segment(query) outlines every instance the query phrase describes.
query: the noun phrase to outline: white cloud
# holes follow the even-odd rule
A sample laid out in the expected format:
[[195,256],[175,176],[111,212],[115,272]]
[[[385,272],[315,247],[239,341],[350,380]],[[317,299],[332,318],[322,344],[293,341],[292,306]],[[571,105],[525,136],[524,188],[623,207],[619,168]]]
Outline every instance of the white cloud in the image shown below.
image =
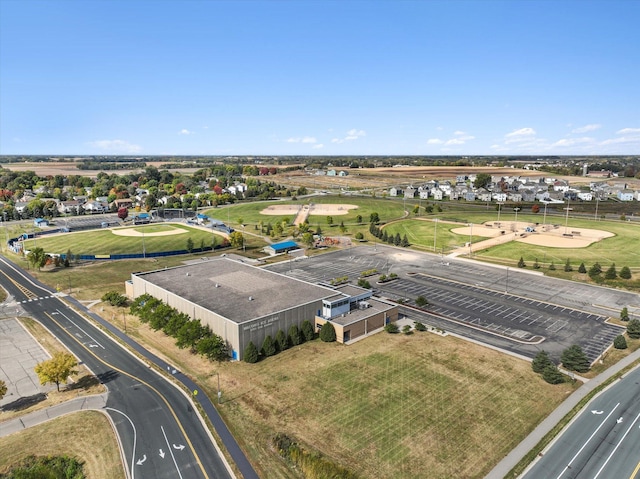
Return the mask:
[[612,139],[605,140],[600,143],[600,145],[620,144],[625,143],[640,143],[640,138],[631,136],[633,137],[623,137]]
[[623,135],[629,134],[634,135],[640,134],[640,128],[625,128],[616,132],[616,134]]
[[590,144],[594,143],[594,139],[587,137],[580,138],[574,138],[562,139],[552,144],[551,147],[570,147],[579,145],[583,145]]
[[190,135],[195,133],[193,132],[192,132],[187,129],[183,129],[179,131],[178,134],[183,135]]
[[465,132],[459,130],[452,133],[456,136],[460,136],[465,135]]
[[142,147],[138,145],[132,144],[126,141],[117,139],[115,140],[101,140],[90,142],[87,144],[95,148],[112,153],[136,153],[142,151]]
[[584,133],[595,130],[600,129],[602,125],[598,124],[589,124],[582,127],[575,128],[570,132],[574,133]]
[[455,138],[453,139],[451,139],[446,142],[445,145],[461,145],[465,143],[465,141],[461,139]]
[[531,128],[521,128],[505,135],[505,138],[520,138],[530,136],[532,136],[536,134],[535,130]]
[[444,143],[443,140],[437,139],[438,138],[434,138],[432,139],[428,139],[427,144],[440,144]]
[[301,137],[303,138],[297,137],[291,137],[286,140],[286,142],[291,143],[310,143],[312,144],[317,142],[317,139],[314,137]]
[[324,147],[324,145],[322,144],[315,144],[311,147],[314,149],[320,149]]
[[346,132],[346,136],[343,138],[335,138],[331,139],[332,143],[339,143],[337,144],[343,143],[346,141],[351,141],[356,140],[365,136],[366,136],[366,132],[363,130],[352,129]]

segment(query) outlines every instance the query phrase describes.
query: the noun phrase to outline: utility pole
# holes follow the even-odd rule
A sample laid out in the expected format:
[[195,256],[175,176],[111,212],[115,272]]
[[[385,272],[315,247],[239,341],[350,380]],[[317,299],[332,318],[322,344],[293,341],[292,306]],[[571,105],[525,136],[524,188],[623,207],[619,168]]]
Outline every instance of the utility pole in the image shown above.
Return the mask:
[[435,218],[434,221],[434,252],[435,254],[437,250],[436,249],[437,231],[438,218]]

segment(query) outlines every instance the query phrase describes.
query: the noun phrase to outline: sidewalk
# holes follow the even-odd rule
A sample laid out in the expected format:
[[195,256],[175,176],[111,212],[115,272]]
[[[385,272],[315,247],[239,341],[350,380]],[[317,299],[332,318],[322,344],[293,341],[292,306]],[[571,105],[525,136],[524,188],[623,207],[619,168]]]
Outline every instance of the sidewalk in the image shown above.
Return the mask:
[[45,422],[52,419],[74,412],[84,410],[101,410],[106,406],[108,392],[99,395],[80,397],[43,409],[0,423],[0,437],[6,436],[22,430]]
[[612,376],[632,363],[640,358],[640,348],[633,353],[610,367],[603,373],[585,383],[562,403],[542,422],[491,471],[486,477],[486,479],[503,479],[518,463],[528,452],[534,448],[547,433],[561,421],[564,416],[568,413],[584,398],[595,389]]

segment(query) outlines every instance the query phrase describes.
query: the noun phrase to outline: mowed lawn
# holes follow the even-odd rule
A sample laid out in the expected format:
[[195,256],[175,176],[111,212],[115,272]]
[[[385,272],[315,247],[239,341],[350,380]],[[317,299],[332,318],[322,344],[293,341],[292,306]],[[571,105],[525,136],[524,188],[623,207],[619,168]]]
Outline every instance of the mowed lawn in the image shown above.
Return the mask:
[[[50,237],[40,237],[35,240],[29,240],[25,242],[25,248],[42,247],[48,254],[66,254],[69,249],[75,255],[95,255],[143,253],[143,244],[146,253],[180,250],[187,250],[187,242],[189,237],[193,242],[194,248],[199,248],[201,244],[210,247],[215,237],[217,245],[222,241],[222,237],[202,229],[192,228],[186,225],[173,223],[160,225],[136,226],[132,228],[139,232],[144,232],[146,236],[121,236],[117,235],[109,229],[102,229],[83,232],[58,234]],[[165,233],[167,232],[175,232],[179,234],[153,236],[152,233]]]
[[[364,478],[432,479],[481,478],[563,400],[574,389],[570,383],[552,387],[531,371],[530,363],[454,338],[424,332],[407,336],[382,333],[349,346],[315,341],[287,351],[254,365],[243,363],[223,364],[220,370],[224,398],[222,412],[238,438],[245,443],[254,463],[271,478],[289,477],[270,446],[270,438],[278,432],[290,434],[307,447],[321,452]],[[211,397],[216,395],[215,377],[202,370]]]

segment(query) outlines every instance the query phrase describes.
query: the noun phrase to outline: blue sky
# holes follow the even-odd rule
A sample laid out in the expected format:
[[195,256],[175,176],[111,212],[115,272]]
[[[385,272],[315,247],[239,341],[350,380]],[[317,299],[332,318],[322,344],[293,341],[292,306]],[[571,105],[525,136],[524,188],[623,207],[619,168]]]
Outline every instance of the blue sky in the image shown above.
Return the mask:
[[640,154],[640,0],[385,1],[296,1],[58,0],[54,1],[0,0],[0,154],[267,155],[483,155]]

